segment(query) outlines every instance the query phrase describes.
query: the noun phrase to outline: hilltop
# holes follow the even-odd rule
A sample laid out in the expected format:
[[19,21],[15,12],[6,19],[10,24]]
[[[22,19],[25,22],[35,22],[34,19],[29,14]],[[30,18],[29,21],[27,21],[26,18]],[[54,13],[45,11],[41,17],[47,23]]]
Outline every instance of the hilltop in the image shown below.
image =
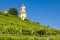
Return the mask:
[[48,27],[50,26],[45,26],[40,24],[36,22],[33,22],[29,20],[25,19],[26,20],[21,20],[20,17],[9,14],[10,13],[5,14],[2,12],[0,12],[0,34],[16,34],[29,35],[55,35],[60,34],[60,30],[57,30],[53,28]]

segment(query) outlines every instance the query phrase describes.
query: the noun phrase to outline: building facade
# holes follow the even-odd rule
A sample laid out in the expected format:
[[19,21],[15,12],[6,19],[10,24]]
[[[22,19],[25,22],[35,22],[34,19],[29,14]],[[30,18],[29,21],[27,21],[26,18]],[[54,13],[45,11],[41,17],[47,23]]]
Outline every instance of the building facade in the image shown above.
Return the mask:
[[26,18],[26,9],[24,4],[21,5],[20,14],[20,18],[23,20],[27,19]]

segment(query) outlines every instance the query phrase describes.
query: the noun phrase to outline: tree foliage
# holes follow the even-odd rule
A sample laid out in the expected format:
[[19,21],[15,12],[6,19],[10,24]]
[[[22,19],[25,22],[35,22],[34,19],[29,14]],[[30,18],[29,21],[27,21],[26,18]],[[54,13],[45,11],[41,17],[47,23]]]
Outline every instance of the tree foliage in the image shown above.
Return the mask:
[[18,10],[15,8],[10,8],[8,12],[13,15],[18,15]]

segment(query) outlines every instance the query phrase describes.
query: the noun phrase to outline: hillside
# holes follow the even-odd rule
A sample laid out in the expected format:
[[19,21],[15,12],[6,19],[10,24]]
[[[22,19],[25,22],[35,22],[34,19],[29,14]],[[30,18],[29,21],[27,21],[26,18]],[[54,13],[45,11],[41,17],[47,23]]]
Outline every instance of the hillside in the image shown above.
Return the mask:
[[53,28],[48,27],[50,26],[45,26],[38,23],[34,22],[31,21],[26,19],[25,21],[24,19],[24,21],[20,19],[20,17],[15,16],[8,13],[9,14],[5,14],[2,12],[0,12],[0,34],[16,34],[29,35],[53,35],[60,34],[60,30],[57,30]]

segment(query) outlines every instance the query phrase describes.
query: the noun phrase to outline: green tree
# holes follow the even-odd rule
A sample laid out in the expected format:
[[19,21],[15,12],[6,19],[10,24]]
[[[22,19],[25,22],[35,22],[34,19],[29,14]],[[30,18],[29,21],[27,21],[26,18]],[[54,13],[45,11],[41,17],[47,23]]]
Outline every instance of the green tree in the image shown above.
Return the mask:
[[17,15],[16,16],[18,15],[18,10],[15,8],[10,8],[8,12],[13,15]]
[[39,30],[41,31],[36,32],[41,35],[45,35],[47,33],[43,30]]

